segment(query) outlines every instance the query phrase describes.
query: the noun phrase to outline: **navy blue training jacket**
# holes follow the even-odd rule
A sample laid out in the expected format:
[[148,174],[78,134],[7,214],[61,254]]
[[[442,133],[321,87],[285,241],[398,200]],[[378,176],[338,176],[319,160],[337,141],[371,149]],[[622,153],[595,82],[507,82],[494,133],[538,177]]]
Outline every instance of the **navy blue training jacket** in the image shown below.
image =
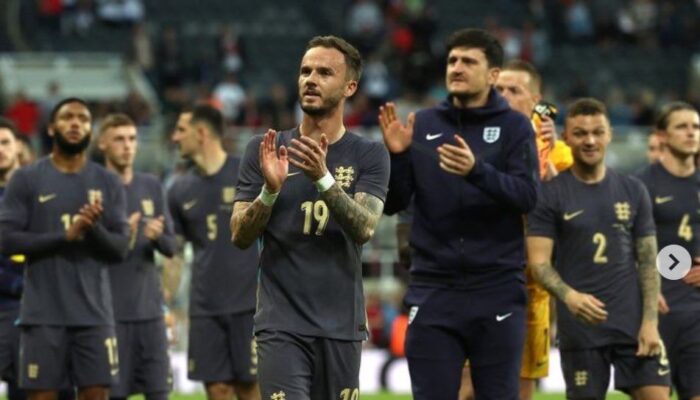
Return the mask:
[[[416,114],[412,145],[406,152],[391,155],[391,174],[385,212],[390,215],[406,208],[413,196],[415,203],[415,212],[411,232],[410,243],[413,250],[411,272],[412,280],[433,285],[477,288],[498,285],[514,279],[521,280],[525,262],[523,216],[535,206],[537,197],[538,167],[533,127],[526,117],[510,108],[505,99],[492,88],[485,107],[465,109],[455,108],[449,99],[435,107],[421,110]],[[470,147],[476,158],[476,165],[466,178],[445,172],[439,166],[437,148],[442,143],[456,144],[455,134],[460,135]]]

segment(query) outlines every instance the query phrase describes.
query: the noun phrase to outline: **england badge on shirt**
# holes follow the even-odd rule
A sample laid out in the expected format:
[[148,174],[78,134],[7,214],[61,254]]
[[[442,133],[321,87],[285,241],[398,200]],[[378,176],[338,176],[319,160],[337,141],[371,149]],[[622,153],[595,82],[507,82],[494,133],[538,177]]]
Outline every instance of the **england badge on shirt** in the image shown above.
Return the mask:
[[487,143],[493,143],[497,141],[499,139],[500,135],[500,127],[484,127],[483,136],[484,141]]

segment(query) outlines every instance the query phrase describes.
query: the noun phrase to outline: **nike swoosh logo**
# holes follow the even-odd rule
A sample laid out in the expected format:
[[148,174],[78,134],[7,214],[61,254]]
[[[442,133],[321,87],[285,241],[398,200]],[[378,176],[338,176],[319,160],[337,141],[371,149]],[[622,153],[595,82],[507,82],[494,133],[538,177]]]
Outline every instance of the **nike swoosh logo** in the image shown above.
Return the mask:
[[442,136],[443,134],[444,133],[440,133],[436,134],[427,134],[426,136],[426,140],[428,140],[428,141],[436,139]]
[[49,194],[47,195],[40,195],[38,199],[39,203],[44,203],[49,201],[55,198],[56,196],[56,194]]
[[300,174],[301,172],[302,171],[299,171],[295,172],[289,173],[288,172],[287,177],[289,177]]
[[580,215],[584,212],[584,210],[580,210],[572,213],[565,213],[563,217],[564,221],[568,221]]
[[512,315],[512,312],[507,314],[501,315],[496,315],[496,321],[499,322],[500,322],[506,319]]
[[659,376],[663,376],[669,374],[670,370],[671,369],[664,369],[660,368],[659,370],[658,368],[658,374]]
[[658,204],[663,204],[673,200],[673,196],[669,196],[661,197],[657,196],[655,199],[655,203]]
[[198,200],[193,200],[188,202],[187,202],[183,204],[182,208],[186,211],[192,208],[196,205],[197,201]]

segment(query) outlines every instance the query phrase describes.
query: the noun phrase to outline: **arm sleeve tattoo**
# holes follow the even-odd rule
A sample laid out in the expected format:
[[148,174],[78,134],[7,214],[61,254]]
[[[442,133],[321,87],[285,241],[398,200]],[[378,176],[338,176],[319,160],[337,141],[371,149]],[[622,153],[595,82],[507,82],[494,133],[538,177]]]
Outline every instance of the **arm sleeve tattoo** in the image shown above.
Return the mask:
[[325,201],[333,217],[338,223],[357,243],[362,244],[366,243],[373,235],[383,209],[383,203],[381,199],[367,193],[360,192],[355,194],[353,199],[336,183],[332,187],[321,194],[321,198]]

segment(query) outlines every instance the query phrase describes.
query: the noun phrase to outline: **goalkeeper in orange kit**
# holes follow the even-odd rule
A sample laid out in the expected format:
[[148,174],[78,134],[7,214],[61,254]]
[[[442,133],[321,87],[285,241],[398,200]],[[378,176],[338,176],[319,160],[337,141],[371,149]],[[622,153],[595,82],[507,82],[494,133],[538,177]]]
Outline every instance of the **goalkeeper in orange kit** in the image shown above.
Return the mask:
[[[557,111],[556,107],[541,100],[541,88],[542,84],[541,77],[533,65],[523,61],[515,60],[505,65],[501,71],[495,85],[496,89],[505,97],[511,108],[531,118],[536,136],[540,175],[543,181],[551,179],[561,171],[570,167],[573,162],[571,151],[563,141],[557,140],[554,121]],[[528,298],[527,315],[527,328],[521,367],[520,400],[532,400],[535,389],[536,380],[548,376],[550,340],[550,296],[534,279],[530,271],[526,270]],[[469,367],[465,365],[460,393],[460,400],[473,399]]]

